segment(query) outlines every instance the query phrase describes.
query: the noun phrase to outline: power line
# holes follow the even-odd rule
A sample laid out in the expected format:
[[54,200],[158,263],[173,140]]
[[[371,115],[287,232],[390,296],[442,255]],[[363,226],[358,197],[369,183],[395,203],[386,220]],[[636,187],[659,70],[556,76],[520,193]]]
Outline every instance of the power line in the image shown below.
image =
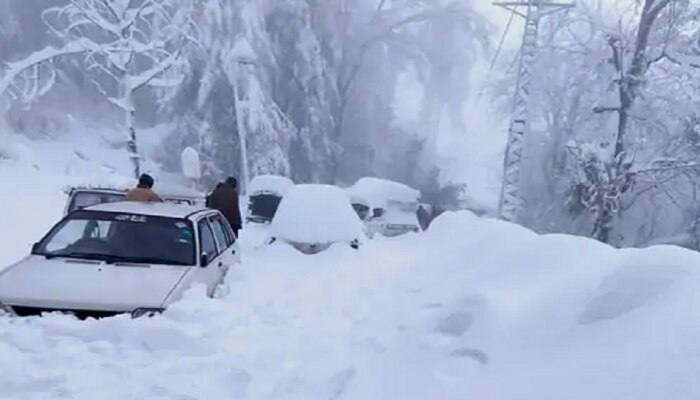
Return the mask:
[[504,43],[513,21],[516,14],[511,13],[505,29],[502,35],[496,52],[490,66],[489,71],[490,72],[492,71],[502,50]]

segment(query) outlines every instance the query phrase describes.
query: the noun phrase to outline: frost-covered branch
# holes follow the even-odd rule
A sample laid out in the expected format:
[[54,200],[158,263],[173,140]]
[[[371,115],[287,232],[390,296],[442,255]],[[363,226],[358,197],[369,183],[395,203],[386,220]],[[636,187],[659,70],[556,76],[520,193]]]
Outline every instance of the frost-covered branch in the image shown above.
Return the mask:
[[0,81],[0,97],[10,87],[18,76],[26,70],[35,66],[52,60],[59,57],[67,56],[85,53],[95,49],[94,43],[87,39],[83,39],[70,42],[58,48],[50,46],[33,53],[24,59],[19,61],[8,63],[2,74],[2,78]]

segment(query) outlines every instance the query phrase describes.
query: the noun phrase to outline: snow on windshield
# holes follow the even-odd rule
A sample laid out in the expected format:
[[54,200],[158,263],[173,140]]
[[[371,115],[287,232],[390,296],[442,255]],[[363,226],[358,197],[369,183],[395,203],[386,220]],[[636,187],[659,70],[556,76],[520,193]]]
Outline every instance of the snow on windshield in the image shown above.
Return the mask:
[[297,185],[283,198],[271,225],[271,235],[291,241],[301,243],[323,243],[354,240],[362,237],[363,233],[362,224],[351,205],[348,197],[342,189],[334,186],[311,184],[307,185]]

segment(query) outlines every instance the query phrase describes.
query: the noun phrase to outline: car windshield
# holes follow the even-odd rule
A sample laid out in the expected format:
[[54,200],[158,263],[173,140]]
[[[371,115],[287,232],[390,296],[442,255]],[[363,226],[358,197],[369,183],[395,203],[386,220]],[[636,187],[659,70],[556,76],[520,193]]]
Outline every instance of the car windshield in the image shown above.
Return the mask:
[[353,203],[352,206],[355,211],[358,215],[361,220],[366,220],[369,215],[370,208],[366,205],[357,203]]
[[80,210],[73,213],[53,228],[50,232],[36,247],[34,253],[48,257],[66,257],[97,260],[109,262],[125,262],[176,265],[195,265],[195,245],[192,225],[190,221],[182,219],[119,213]]
[[69,212],[80,209],[99,204],[118,202],[124,200],[124,194],[120,193],[114,193],[94,191],[82,191],[80,192],[76,192],[73,196],[68,211]]

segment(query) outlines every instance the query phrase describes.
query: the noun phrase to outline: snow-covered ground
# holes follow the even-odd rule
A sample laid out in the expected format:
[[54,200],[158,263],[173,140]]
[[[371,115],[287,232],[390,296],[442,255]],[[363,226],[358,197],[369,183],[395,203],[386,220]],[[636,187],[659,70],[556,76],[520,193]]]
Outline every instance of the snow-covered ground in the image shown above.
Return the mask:
[[[313,257],[303,255],[283,244],[265,245],[267,226],[249,225],[242,231],[243,263],[231,272],[215,300],[194,291],[162,315],[151,319],[132,320],[125,316],[95,321],[79,321],[66,316],[20,319],[0,318],[0,399],[72,400],[185,399],[366,400],[370,399],[589,400],[593,399],[688,400],[700,399],[700,315],[696,312],[700,299],[700,254],[668,246],[641,250],[616,250],[591,240],[561,235],[538,236],[522,228],[463,212],[443,214],[426,233],[371,240],[357,251],[341,244]],[[58,143],[15,143],[0,161],[0,228],[0,268],[23,256],[59,217],[64,204],[63,185],[99,174],[103,179],[117,179],[120,173],[101,170],[100,165],[122,162],[103,151],[100,162],[78,156]],[[128,170],[128,162],[114,170]]]
[[[264,247],[265,226],[248,226],[241,241],[245,249],[243,264],[231,272],[217,299],[208,299],[196,291],[155,319],[130,320],[127,316],[95,321],[78,321],[67,316],[21,319],[0,318],[0,399],[81,399],[90,400],[159,399],[359,399],[463,399],[526,400],[655,399],[694,400],[700,398],[697,376],[700,372],[700,316],[696,311],[700,298],[699,254],[670,247],[641,250],[615,250],[589,240],[565,236],[538,236],[524,229],[464,213],[442,215],[426,233],[372,240],[358,251],[340,244],[316,256],[306,256],[281,243]],[[3,196],[2,204],[18,214],[10,228],[24,227],[24,235],[4,235],[0,251],[5,260],[27,248],[60,207],[23,211],[31,196],[11,203]],[[46,198],[47,190],[20,193]]]

